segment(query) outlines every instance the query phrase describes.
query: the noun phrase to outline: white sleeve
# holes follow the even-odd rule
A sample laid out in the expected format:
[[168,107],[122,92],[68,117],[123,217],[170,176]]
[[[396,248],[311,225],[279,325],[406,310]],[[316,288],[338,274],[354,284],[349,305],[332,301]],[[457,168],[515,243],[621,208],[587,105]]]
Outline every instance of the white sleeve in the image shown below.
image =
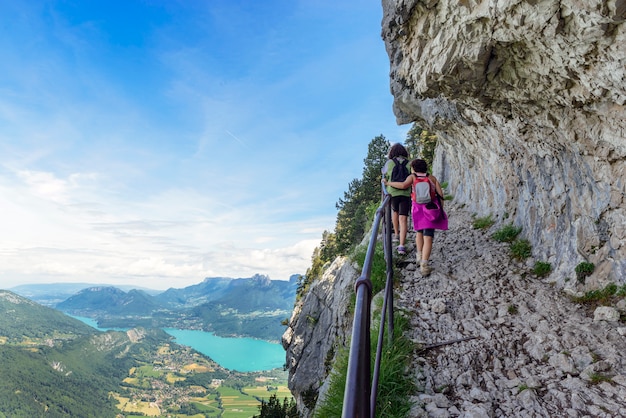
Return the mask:
[[387,160],[387,161],[383,167],[382,170],[381,169],[383,175],[385,175],[387,174],[389,165],[391,160]]

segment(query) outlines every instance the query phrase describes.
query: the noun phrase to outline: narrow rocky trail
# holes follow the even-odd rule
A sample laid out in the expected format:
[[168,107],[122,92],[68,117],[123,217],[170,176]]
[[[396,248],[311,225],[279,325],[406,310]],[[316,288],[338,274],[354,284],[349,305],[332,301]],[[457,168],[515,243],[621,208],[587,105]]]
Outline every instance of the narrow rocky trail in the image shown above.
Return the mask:
[[402,269],[396,304],[410,315],[412,328],[409,338],[422,346],[472,337],[473,339],[418,351],[414,355],[413,368],[419,389],[411,417],[626,417],[626,362],[623,354],[626,350],[626,327],[620,322],[595,321],[591,314],[549,283],[532,275],[530,264],[511,261],[508,252],[508,244],[499,243],[490,238],[497,225],[486,231],[472,229],[472,215],[458,208],[449,207],[450,231],[437,232],[431,260],[434,270],[430,276],[422,277],[415,267],[414,235],[410,232],[408,251]]

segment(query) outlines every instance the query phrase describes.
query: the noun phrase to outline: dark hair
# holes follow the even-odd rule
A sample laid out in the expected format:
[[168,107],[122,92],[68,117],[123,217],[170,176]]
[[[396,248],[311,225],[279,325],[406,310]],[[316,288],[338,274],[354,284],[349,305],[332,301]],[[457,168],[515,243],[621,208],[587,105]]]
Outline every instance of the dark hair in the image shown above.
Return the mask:
[[425,160],[420,159],[416,159],[411,162],[411,166],[414,172],[425,173],[429,172],[428,171],[428,165]]
[[406,149],[403,145],[399,143],[394,143],[390,148],[388,154],[388,158],[391,159],[402,156],[403,157],[407,159],[408,159],[408,153]]

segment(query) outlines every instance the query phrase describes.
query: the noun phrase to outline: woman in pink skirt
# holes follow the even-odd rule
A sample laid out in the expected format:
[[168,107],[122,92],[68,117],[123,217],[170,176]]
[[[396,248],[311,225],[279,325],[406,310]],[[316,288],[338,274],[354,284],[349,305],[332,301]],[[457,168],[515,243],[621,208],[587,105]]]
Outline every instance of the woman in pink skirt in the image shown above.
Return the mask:
[[[444,230],[448,230],[448,219],[443,208],[443,191],[439,182],[433,174],[428,174],[428,167],[426,162],[421,159],[416,159],[411,162],[411,166],[412,172],[404,182],[384,182],[388,185],[398,189],[405,189],[413,186],[412,191],[412,211],[413,225],[416,232],[416,239],[417,261],[420,266],[420,271],[423,276],[427,276],[431,273],[432,269],[429,265],[429,260],[432,249],[435,229]],[[415,201],[415,187],[418,183],[427,182],[430,186],[431,202],[422,204]],[[437,206],[441,210],[432,210]]]

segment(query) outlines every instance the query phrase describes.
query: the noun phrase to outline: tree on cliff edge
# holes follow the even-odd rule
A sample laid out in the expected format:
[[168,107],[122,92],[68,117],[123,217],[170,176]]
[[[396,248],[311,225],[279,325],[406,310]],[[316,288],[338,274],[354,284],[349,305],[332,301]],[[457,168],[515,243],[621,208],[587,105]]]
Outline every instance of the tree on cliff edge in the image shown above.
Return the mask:
[[338,211],[334,233],[324,231],[320,247],[316,248],[312,256],[312,265],[307,271],[304,280],[299,284],[298,295],[301,296],[306,290],[311,282],[322,275],[325,265],[333,260],[338,256],[346,254],[352,247],[359,243],[367,230],[368,224],[371,220],[368,216],[371,208],[379,205],[381,197],[381,171],[387,159],[387,155],[390,145],[383,135],[379,135],[371,140],[368,146],[368,152],[365,158],[361,179],[354,179],[348,184],[348,189],[335,205]]
[[349,185],[348,191],[344,193],[344,197],[335,204],[338,211],[335,230],[337,255],[346,253],[348,249],[359,243],[367,229],[367,209],[370,205],[379,203],[381,196],[381,171],[387,159],[387,154],[390,144],[383,135],[379,135],[369,143],[367,156],[364,160],[364,165],[361,179],[354,179]]
[[407,133],[405,141],[405,146],[411,158],[420,158],[425,160],[430,168],[432,165],[434,157],[434,152],[437,142],[437,136],[414,123]]

